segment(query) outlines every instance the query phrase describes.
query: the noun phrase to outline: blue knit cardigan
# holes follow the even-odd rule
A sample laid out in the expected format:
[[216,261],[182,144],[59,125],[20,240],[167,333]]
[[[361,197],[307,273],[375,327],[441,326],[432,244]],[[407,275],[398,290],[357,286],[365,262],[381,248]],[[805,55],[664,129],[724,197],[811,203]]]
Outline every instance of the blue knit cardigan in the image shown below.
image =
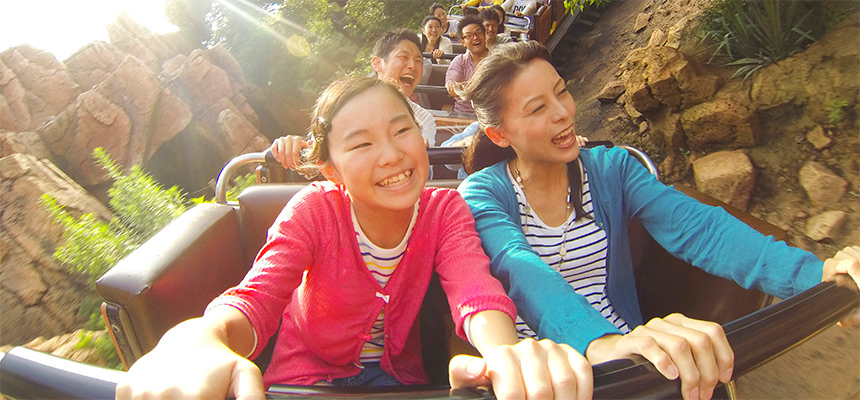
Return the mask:
[[[613,307],[632,328],[643,323],[636,292],[628,234],[628,221],[633,218],[639,219],[654,239],[673,255],[712,274],[733,280],[745,288],[754,288],[781,298],[786,298],[812,287],[821,280],[823,263],[812,254],[766,237],[730,215],[723,208],[707,206],[660,182],[623,149],[599,147],[579,151],[588,176],[596,224],[606,231],[609,240],[607,276],[607,292]],[[563,277],[542,261],[526,240],[521,227],[516,196],[507,174],[505,160],[469,176],[458,189],[471,209],[485,251],[491,259],[491,271],[503,284],[516,305],[520,315],[539,336],[570,345],[584,354],[590,341],[607,334],[620,332],[567,283]]]

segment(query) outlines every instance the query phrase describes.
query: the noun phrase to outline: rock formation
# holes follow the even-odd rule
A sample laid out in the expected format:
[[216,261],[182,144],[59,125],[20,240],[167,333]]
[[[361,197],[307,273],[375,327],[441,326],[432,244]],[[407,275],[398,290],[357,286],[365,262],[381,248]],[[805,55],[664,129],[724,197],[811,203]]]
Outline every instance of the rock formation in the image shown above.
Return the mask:
[[[195,190],[206,186],[218,171],[200,171],[199,164],[218,168],[237,155],[267,148],[270,140],[260,133],[260,117],[249,101],[264,105],[261,92],[244,78],[241,67],[224,47],[197,49],[177,34],[158,35],[150,32],[123,14],[107,27],[111,43],[99,41],[88,44],[62,63],[49,53],[24,45],[0,52],[0,218],[0,299],[4,304],[0,336],[4,344],[22,344],[38,336],[63,334],[80,326],[76,312],[85,293],[90,292],[83,277],[71,273],[52,259],[55,248],[61,243],[61,231],[40,204],[41,196],[47,192],[75,216],[90,212],[103,219],[111,219],[111,212],[83,188],[90,188],[100,195],[109,181],[92,157],[93,148],[103,147],[116,163],[127,170],[138,164],[148,171],[168,163],[165,154],[196,154],[198,158],[170,165],[179,174],[202,177],[185,188]],[[178,182],[162,179],[168,187]]]
[[53,257],[54,250],[61,242],[62,228],[54,224],[50,214],[40,205],[42,194],[48,194],[57,199],[58,203],[67,205],[65,209],[73,215],[89,213],[106,220],[112,216],[111,212],[50,162],[27,154],[17,153],[0,158],[0,259],[0,301],[4,305],[0,334],[5,344],[21,344],[41,335],[54,335],[66,333],[80,325],[76,312],[85,293],[89,292],[85,278],[76,274],[69,274],[66,267],[58,264]]

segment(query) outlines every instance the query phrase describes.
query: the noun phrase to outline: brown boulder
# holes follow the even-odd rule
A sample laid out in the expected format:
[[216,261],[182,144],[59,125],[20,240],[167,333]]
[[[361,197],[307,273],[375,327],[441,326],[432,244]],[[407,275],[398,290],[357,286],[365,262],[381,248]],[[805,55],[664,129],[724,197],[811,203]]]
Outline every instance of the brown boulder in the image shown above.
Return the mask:
[[809,161],[804,164],[799,173],[799,182],[806,192],[815,207],[819,207],[824,206],[838,202],[842,197],[846,191],[848,181],[843,178],[835,174],[828,168],[822,164],[814,161]]
[[757,144],[760,133],[759,121],[755,112],[743,104],[729,98],[717,98],[708,102],[697,105],[682,111],[680,121],[689,146],[694,150],[704,150],[717,145],[729,147],[751,147]]
[[171,47],[168,43],[161,39],[161,35],[155,34],[132,19],[129,14],[124,12],[119,14],[115,20],[107,26],[108,35],[112,44],[123,51],[138,58],[145,65],[155,72],[159,72],[164,61],[179,53],[179,49]]
[[633,28],[633,31],[638,33],[644,29],[648,24],[651,18],[651,13],[641,13],[637,15]]
[[722,85],[722,80],[716,76],[705,71],[702,66],[686,57],[676,49],[669,47],[643,47],[630,52],[620,67],[625,71],[621,76],[635,108],[646,115],[663,105],[675,110],[687,108],[711,98]]
[[827,107],[834,101],[843,100],[847,102],[849,107],[857,107],[860,95],[860,49],[857,45],[857,33],[860,28],[860,15],[856,14],[848,18],[835,29],[811,45],[804,51],[779,62],[763,68],[753,75],[750,96],[755,107],[764,110],[785,106],[805,106],[807,112],[816,123],[823,124],[829,123]]
[[142,165],[162,145],[184,129],[192,118],[190,109],[170,91],[165,89],[154,72],[134,57],[127,56],[112,74],[89,91],[80,96],[76,104],[61,114],[39,132],[53,152],[59,165],[71,176],[84,185],[93,185],[105,181],[104,172],[94,162],[91,151],[100,146],[122,167],[129,168],[133,165]]
[[742,210],[746,210],[748,205],[755,182],[756,171],[748,157],[740,150],[734,151],[724,151],[713,153],[697,159],[693,162],[694,178],[698,190]]
[[686,147],[684,133],[680,119],[680,114],[674,113],[665,108],[654,114],[648,119],[650,128],[653,133],[652,138],[660,144],[664,144],[673,150],[677,150],[683,147]]
[[80,86],[83,91],[89,90],[99,83],[105,80],[116,71],[127,55],[111,44],[101,41],[95,41],[85,46],[66,59],[64,62],[73,80]]
[[50,151],[37,133],[33,132],[18,132],[0,131],[0,158],[8,156],[17,153],[29,154],[39,159],[50,159],[52,156]]
[[828,239],[834,239],[839,233],[845,222],[846,213],[843,211],[827,211],[809,218],[806,223],[806,227],[805,234],[810,238],[816,241],[822,241]]
[[[59,113],[74,101],[81,91],[62,64],[51,54],[26,45],[20,45],[0,53],[0,79],[5,82],[0,93],[4,99],[5,105],[0,106],[0,121],[5,125],[0,125],[0,129],[19,131],[35,129],[49,118]],[[16,120],[12,126],[8,125],[10,114]]]
[[625,91],[624,82],[620,80],[616,80],[606,84],[597,96],[597,100],[601,102],[607,104],[616,102],[619,97]]
[[3,211],[0,221],[0,301],[4,303],[3,322],[0,326],[0,336],[5,344],[20,344],[42,335],[58,335],[74,329],[80,322],[74,311],[78,309],[84,293],[88,292],[86,280],[78,274],[70,274],[64,266],[58,264],[53,257],[54,250],[61,241],[62,228],[54,223],[50,215],[41,205],[41,196],[46,193],[55,197],[59,203],[67,205],[65,210],[76,216],[92,211],[99,218],[108,219],[112,216],[111,212],[47,160],[39,160],[30,155],[14,154],[0,159],[0,207]]

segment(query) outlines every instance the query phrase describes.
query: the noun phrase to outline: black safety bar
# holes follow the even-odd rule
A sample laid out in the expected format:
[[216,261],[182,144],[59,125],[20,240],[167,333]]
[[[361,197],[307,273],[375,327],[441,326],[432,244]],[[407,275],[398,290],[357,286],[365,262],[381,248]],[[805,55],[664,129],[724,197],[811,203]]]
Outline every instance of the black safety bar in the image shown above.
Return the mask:
[[[860,298],[852,281],[840,278],[837,282],[823,282],[804,292],[723,326],[735,354],[734,377],[740,376],[794,347],[832,325],[860,305]],[[116,384],[121,379],[123,372],[83,364],[20,347],[16,347],[4,355],[0,352],[0,394],[17,399],[102,399],[113,398]],[[643,398],[680,398],[680,382],[664,379],[652,364],[640,356],[594,365],[594,399]],[[309,398],[352,399],[360,397],[387,399],[493,399],[492,393],[481,390],[463,390],[451,391],[446,387],[421,386],[368,389],[272,385],[266,397],[272,399],[305,399]]]

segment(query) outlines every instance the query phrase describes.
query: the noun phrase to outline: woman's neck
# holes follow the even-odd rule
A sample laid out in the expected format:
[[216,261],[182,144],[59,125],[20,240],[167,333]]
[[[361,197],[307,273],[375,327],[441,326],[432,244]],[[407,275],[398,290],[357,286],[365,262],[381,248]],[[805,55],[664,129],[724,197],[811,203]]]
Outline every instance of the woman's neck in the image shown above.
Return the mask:
[[357,221],[362,231],[369,240],[376,245],[382,248],[393,248],[400,244],[405,236],[411,222],[414,210],[414,206],[404,210],[393,210],[385,208],[367,206],[353,200],[353,210]]
[[551,163],[529,162],[518,157],[511,160],[508,164],[512,174],[521,188],[530,207],[539,217],[545,223],[551,226],[559,226],[567,220],[570,214],[570,193],[567,172],[567,165],[563,163]]
[[438,36],[435,40],[425,35],[426,39],[427,39],[427,43],[425,47],[425,51],[429,51],[428,50],[432,52],[433,49],[435,49],[437,42],[441,39]]
[[566,188],[568,186],[567,163],[532,162],[516,156],[511,162],[514,171],[523,181],[523,187],[527,186],[541,191],[558,186],[562,186]]

